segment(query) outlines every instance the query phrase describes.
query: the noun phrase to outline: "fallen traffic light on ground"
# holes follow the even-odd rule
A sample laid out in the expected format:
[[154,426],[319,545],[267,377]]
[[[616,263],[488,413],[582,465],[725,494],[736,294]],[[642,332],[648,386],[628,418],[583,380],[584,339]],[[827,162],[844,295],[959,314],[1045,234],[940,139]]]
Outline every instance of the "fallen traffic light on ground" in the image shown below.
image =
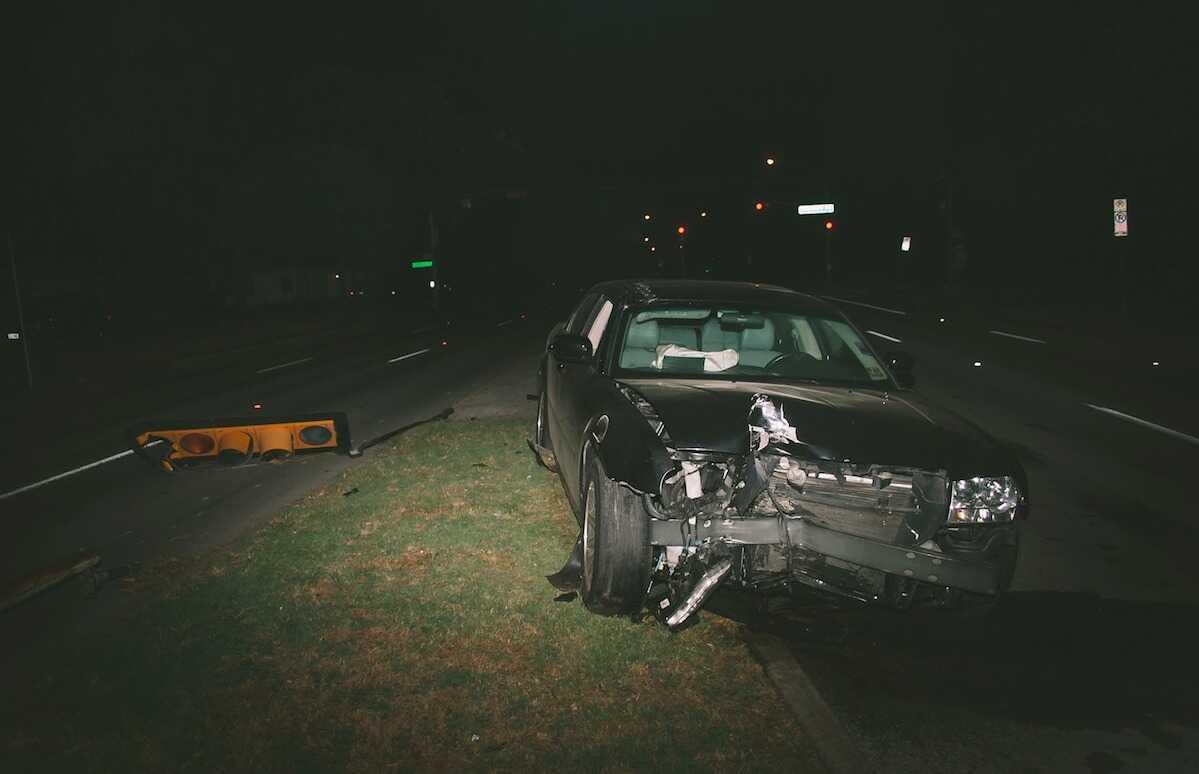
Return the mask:
[[327,451],[348,452],[350,443],[348,420],[342,412],[279,417],[249,417],[146,423],[130,431],[133,450],[141,456],[166,470],[214,463],[232,466],[244,464],[252,459],[267,461],[284,460],[298,454]]

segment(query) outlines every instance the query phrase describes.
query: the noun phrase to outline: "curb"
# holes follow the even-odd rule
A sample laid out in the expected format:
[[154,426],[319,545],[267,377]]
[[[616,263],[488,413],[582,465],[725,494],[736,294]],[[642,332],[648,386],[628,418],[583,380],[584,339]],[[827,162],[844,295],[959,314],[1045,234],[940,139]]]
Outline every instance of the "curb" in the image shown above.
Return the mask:
[[782,640],[776,636],[750,630],[746,634],[746,640],[751,650],[761,663],[774,686],[815,747],[817,755],[832,774],[855,774],[869,770],[863,757],[846,730]]

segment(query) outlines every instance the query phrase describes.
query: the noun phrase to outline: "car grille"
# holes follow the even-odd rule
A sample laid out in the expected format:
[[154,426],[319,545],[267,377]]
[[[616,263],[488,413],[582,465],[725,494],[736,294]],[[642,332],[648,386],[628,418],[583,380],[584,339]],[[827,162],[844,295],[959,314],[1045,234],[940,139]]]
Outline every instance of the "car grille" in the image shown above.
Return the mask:
[[789,481],[786,469],[777,469],[770,479],[770,496],[758,500],[762,508],[806,519],[817,525],[842,532],[887,543],[911,545],[928,538],[931,525],[936,523],[935,509],[944,507],[944,498],[935,495],[944,485],[944,476],[906,470],[883,469],[875,466],[864,471],[859,468],[857,472],[830,472],[813,467],[805,469],[801,479],[793,472]]

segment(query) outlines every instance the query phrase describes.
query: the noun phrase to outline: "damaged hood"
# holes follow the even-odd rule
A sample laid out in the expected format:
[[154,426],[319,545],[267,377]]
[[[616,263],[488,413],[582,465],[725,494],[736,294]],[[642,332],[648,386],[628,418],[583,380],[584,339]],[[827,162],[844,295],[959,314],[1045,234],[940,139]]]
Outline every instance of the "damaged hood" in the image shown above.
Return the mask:
[[910,393],[895,394],[860,388],[714,380],[680,380],[624,379],[624,383],[641,393],[655,408],[677,449],[744,455],[749,449],[749,418],[756,396],[766,396],[794,430],[798,443],[781,444],[791,453],[811,458],[948,471],[952,477],[1007,473],[1016,463],[1011,455],[972,423],[958,415],[929,405]]

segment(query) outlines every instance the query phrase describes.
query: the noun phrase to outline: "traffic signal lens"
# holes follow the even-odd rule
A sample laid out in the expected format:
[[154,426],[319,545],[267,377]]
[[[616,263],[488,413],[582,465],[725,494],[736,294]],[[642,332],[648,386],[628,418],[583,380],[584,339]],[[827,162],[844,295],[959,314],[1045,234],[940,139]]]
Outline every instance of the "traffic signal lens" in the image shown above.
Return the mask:
[[332,432],[326,427],[319,425],[311,425],[300,430],[299,437],[304,444],[312,446],[320,446],[328,443],[332,437]]
[[759,201],[754,204],[754,209],[759,212],[763,211],[765,206],[764,203]]
[[293,451],[292,437],[288,428],[283,425],[276,425],[262,428],[259,433],[259,441],[261,449],[261,456],[264,461],[281,460],[290,457]]
[[215,442],[212,437],[199,433],[188,433],[179,439],[179,447],[183,450],[191,454],[200,455],[205,455],[211,453],[215,446]]
[[825,229],[829,231],[831,231],[832,230],[834,226],[833,221],[829,220],[826,220],[824,224]]
[[685,234],[686,230],[685,226],[681,225],[677,227],[677,233],[681,236]]
[[223,464],[232,466],[244,463],[253,451],[253,439],[249,432],[238,430],[222,434],[219,441],[218,459]]

